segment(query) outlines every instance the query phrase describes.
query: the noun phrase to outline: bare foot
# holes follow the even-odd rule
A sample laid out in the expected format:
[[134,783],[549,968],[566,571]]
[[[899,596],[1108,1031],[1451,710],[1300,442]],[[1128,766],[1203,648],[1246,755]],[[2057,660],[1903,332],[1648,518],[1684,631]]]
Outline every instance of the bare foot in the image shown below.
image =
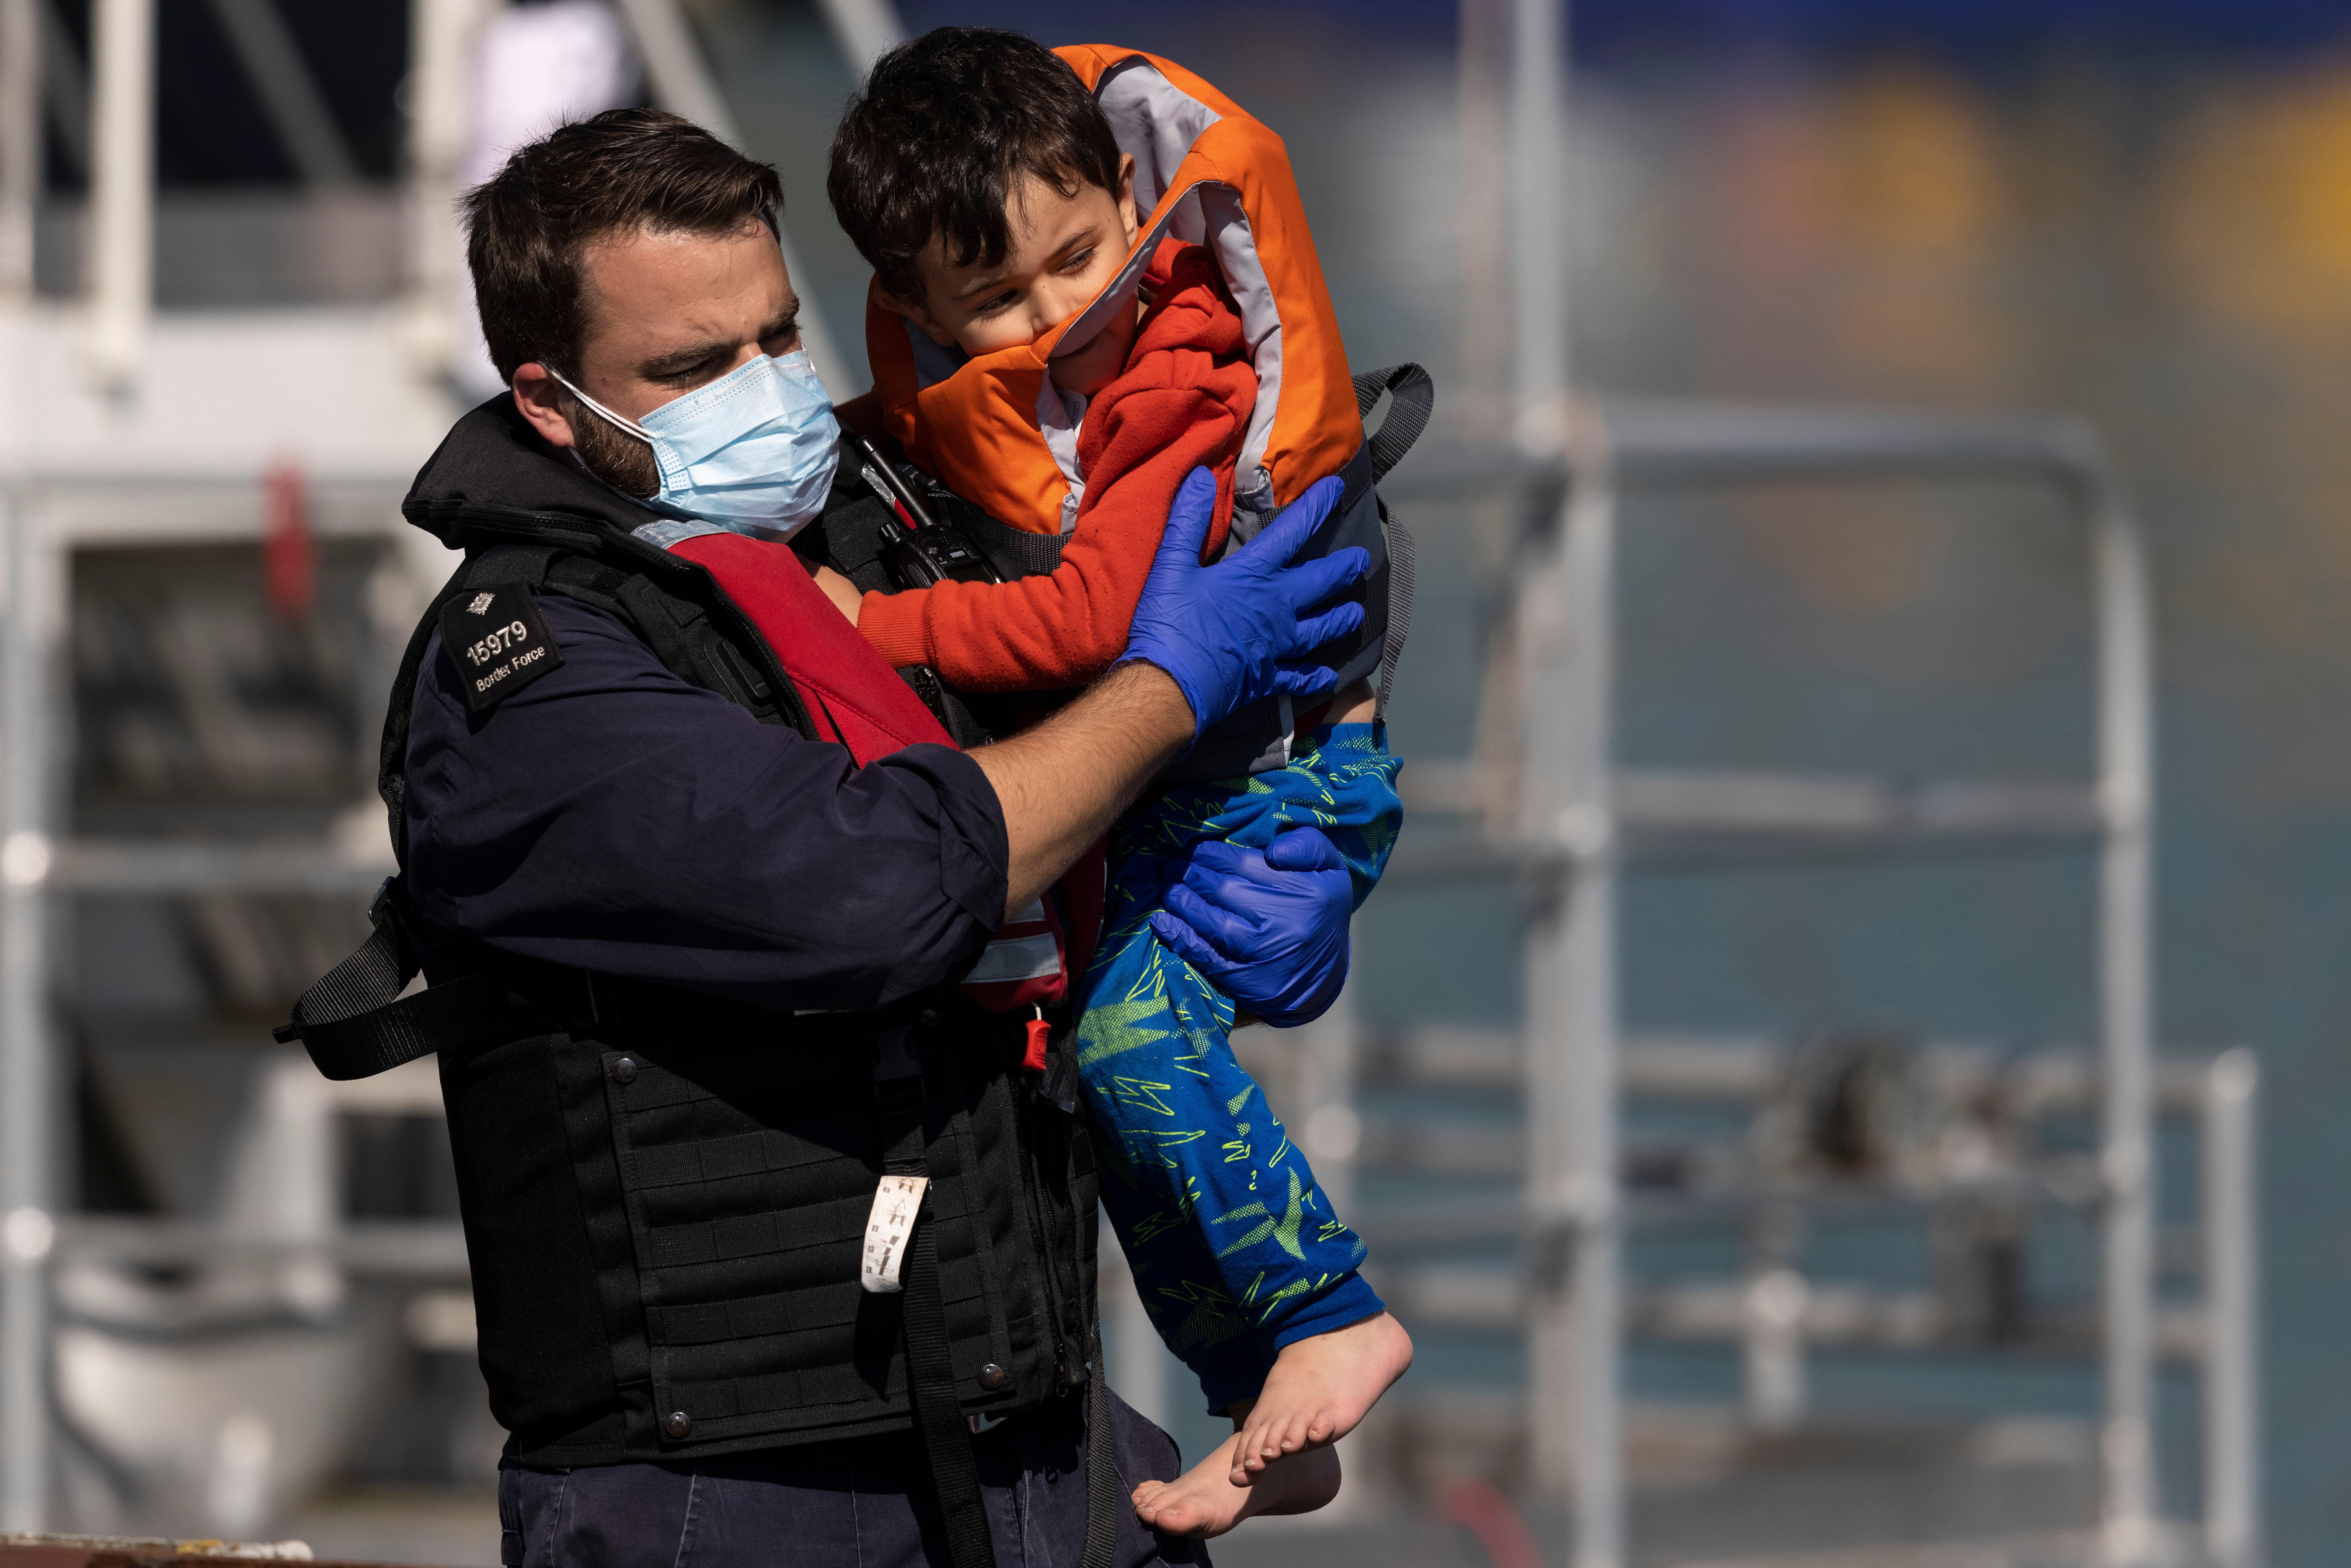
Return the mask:
[[1331,1333],[1300,1340],[1281,1349],[1254,1405],[1240,1420],[1239,1442],[1233,1448],[1232,1485],[1247,1485],[1278,1459],[1326,1447],[1353,1431],[1377,1400],[1410,1366],[1413,1352],[1408,1333],[1393,1316],[1384,1312]]
[[1207,1539],[1228,1531],[1243,1520],[1261,1514],[1303,1513],[1324,1506],[1337,1495],[1342,1479],[1338,1455],[1329,1448],[1285,1458],[1266,1467],[1244,1485],[1228,1479],[1237,1469],[1234,1454],[1240,1434],[1237,1432],[1175,1482],[1147,1480],[1134,1490],[1132,1500],[1139,1519],[1147,1526],[1168,1535]]

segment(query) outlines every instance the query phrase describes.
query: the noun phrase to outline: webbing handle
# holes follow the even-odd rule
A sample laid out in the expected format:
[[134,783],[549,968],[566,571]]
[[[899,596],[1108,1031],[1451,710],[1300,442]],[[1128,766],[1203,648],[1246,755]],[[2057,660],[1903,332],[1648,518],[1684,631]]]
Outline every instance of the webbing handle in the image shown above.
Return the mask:
[[304,992],[294,1007],[290,1021],[271,1030],[279,1044],[301,1040],[319,1071],[331,1081],[366,1078],[436,1051],[490,1040],[507,1031],[515,1015],[505,986],[490,975],[463,976],[404,998],[402,993],[419,971],[420,962],[401,932],[398,909],[405,901],[404,883],[397,874],[382,883],[368,912],[372,932],[361,946]]
[[1356,374],[1352,378],[1361,416],[1367,417],[1383,392],[1391,396],[1391,406],[1378,431],[1366,439],[1372,456],[1374,482],[1384,479],[1414,445],[1426,428],[1433,413],[1434,382],[1426,371],[1417,363],[1409,362]]

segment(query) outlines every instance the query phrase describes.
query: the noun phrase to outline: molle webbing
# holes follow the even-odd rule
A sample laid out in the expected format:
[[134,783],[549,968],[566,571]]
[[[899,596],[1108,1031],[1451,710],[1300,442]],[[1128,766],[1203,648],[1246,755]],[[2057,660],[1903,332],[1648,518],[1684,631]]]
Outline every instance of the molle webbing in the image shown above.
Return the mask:
[[[785,1046],[622,1048],[605,1041],[600,1053],[628,1219],[641,1281],[656,1418],[684,1427],[664,1436],[695,1444],[760,1431],[810,1433],[911,1411],[900,1299],[859,1289],[859,1256],[883,1140],[864,1051],[800,1052]],[[1007,1122],[986,1099],[1006,1092],[1002,1077],[939,1067],[927,1077],[920,1134],[932,1186],[922,1228],[930,1232],[956,1393],[969,1408],[1023,1407],[1051,1389],[1052,1336],[1033,1260],[1010,1256],[1027,1241],[1016,1215],[986,1201],[990,1182],[1020,1189],[1022,1152]],[[988,1366],[1005,1372],[999,1387],[982,1386]],[[964,1033],[954,1053],[969,1056],[977,1043]]]

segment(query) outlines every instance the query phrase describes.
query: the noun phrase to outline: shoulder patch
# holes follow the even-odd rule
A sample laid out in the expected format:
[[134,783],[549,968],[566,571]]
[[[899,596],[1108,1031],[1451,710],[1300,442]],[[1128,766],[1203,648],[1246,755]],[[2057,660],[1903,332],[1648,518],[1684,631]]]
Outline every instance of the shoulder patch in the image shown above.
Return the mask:
[[485,712],[564,663],[530,586],[518,581],[487,584],[469,597],[452,597],[438,618],[444,652],[462,680],[471,711]]

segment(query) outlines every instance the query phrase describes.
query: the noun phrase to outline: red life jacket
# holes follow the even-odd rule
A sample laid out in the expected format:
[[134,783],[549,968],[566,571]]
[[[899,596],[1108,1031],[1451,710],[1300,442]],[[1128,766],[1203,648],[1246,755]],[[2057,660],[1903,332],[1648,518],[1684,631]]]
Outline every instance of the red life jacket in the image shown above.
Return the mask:
[[[789,547],[729,533],[711,533],[683,539],[669,550],[704,567],[765,639],[802,698],[820,736],[845,746],[860,767],[912,744],[955,745],[943,726],[818,587],[807,564]],[[1050,892],[998,931],[963,987],[980,1004],[998,1011],[1066,1000],[1098,942],[1104,901],[1105,845],[1098,840]]]

